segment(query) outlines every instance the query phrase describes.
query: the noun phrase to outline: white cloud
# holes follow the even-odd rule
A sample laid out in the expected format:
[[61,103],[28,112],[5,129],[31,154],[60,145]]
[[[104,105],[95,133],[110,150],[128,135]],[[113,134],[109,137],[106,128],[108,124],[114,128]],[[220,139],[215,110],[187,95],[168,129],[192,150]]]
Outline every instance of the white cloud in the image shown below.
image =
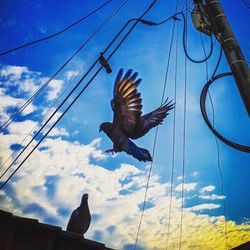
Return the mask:
[[225,199],[225,196],[215,195],[217,194],[212,194],[210,195],[199,195],[199,198],[207,200],[220,200]]
[[215,186],[209,185],[210,186],[206,186],[202,188],[201,187],[200,193],[211,192],[215,190]]
[[[7,121],[10,117],[11,115],[7,112],[8,108],[13,107],[21,108],[22,106],[25,102],[25,100],[21,98],[17,98],[6,95],[6,93],[4,89],[0,88],[0,100],[1,98],[0,107],[0,121],[2,124]],[[31,104],[22,112],[26,115],[33,112],[36,108],[35,109],[34,105]]]
[[[41,76],[41,72],[30,71],[27,67],[13,66],[9,65],[5,65],[1,67],[0,72],[0,77],[2,77],[3,84],[1,84],[5,87],[8,87],[9,85],[14,86],[17,88],[16,92],[25,93],[29,95],[30,96],[34,94],[38,89],[41,85],[48,81],[50,79],[47,77],[43,77]],[[55,99],[62,88],[63,82],[62,80],[54,79],[49,83],[47,90],[46,99],[50,101]]]
[[191,207],[189,209],[192,211],[209,210],[219,208],[220,206],[219,204],[209,203],[204,203],[206,204],[202,204]]
[[28,72],[28,71],[27,67],[15,66],[3,66],[0,71],[0,76],[5,77],[10,77],[15,80],[18,80],[21,76],[23,74]]
[[60,91],[62,87],[63,83],[63,81],[61,80],[55,80],[55,79],[51,81],[49,85],[49,87],[50,91],[48,93],[46,99],[47,97],[47,100],[51,101],[55,99],[58,95],[58,94]]
[[78,76],[78,72],[77,71],[69,70],[71,71],[67,71],[65,75],[66,75],[66,79],[69,80],[70,80],[76,76],[77,74]]
[[54,127],[49,134],[49,136],[69,136],[69,134],[66,130],[65,128],[60,128]]
[[178,176],[177,179],[179,181],[183,180],[183,177],[182,176]]
[[181,192],[183,187],[183,190],[187,192],[191,191],[195,189],[198,183],[184,183],[182,187],[182,184],[179,184],[175,189],[175,191]]
[[[94,239],[95,232],[100,230],[103,235],[105,244],[116,249],[121,249],[121,245],[134,244],[135,237],[141,213],[141,208],[144,198],[148,172],[148,167],[140,169],[136,166],[124,163],[112,167],[104,166],[110,162],[106,161],[107,155],[100,149],[101,139],[96,137],[91,143],[86,144],[59,137],[61,135],[69,135],[65,128],[61,127],[52,131],[52,136],[45,139],[17,173],[12,181],[7,184],[13,192],[8,193],[5,189],[0,192],[0,207],[15,214],[38,219],[42,222],[46,222],[46,218],[51,217],[56,220],[55,224],[65,228],[71,211],[79,204],[81,196],[85,192],[89,193],[89,204],[91,212],[98,219],[93,219],[89,230],[86,234],[86,238]],[[143,219],[138,243],[146,249],[165,249],[167,228],[170,221],[170,228],[169,249],[178,249],[180,227],[181,209],[182,202],[178,193],[173,192],[172,203],[172,211],[169,219],[170,195],[170,183],[164,183],[158,175],[152,174],[149,185],[147,199],[151,206],[146,208]],[[183,209],[183,220],[182,224],[183,234],[183,249],[194,249],[191,244],[198,244],[199,250],[210,249],[221,249],[211,247],[223,241],[222,230],[225,224],[224,216],[213,217],[205,214],[197,216],[196,211],[208,212],[213,209],[219,208],[220,204],[206,203]],[[0,156],[1,162],[13,152],[9,146],[21,139],[35,125],[35,121],[27,120],[22,122],[14,122],[8,134],[0,134]],[[198,183],[184,183],[184,191],[188,192],[195,190]],[[205,197],[205,192],[210,192],[214,190],[215,186],[205,186],[199,192]],[[42,207],[43,213],[38,212],[34,209],[26,210],[31,204]],[[180,192],[182,188],[181,184],[175,188],[175,192]],[[228,228],[235,229],[237,225],[228,223]],[[69,211],[65,214],[59,211],[63,209]],[[22,70],[20,70],[15,76],[20,77]],[[114,231],[110,232],[109,227],[114,227]],[[4,90],[3,97],[8,98]],[[243,237],[248,236],[244,231]],[[185,198],[190,198],[188,193]],[[8,75],[7,70],[4,74]],[[4,106],[0,107],[4,110]]]

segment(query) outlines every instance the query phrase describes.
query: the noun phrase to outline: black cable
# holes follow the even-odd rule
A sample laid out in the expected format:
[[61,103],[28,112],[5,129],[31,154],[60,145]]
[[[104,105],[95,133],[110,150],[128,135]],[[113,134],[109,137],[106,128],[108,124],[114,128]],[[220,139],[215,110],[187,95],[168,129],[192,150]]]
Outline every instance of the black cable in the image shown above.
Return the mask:
[[119,3],[118,5],[103,22],[83,43],[67,60],[48,80],[28,99],[14,114],[12,114],[10,118],[1,125],[0,126],[0,132],[7,128],[18,116],[18,115],[22,113],[33,100],[45,89],[56,76],[60,73],[75,56],[80,52],[95,35],[105,26],[108,22],[124,5],[128,0]]
[[[14,160],[0,177],[0,179],[3,177],[10,168],[17,160],[21,155],[33,141],[39,134],[42,130],[48,123],[53,117],[63,104],[69,97],[77,87],[77,85],[64,100],[61,104],[48,119],[43,125],[40,129],[33,137],[29,143],[23,148],[22,152],[20,152]],[[147,20],[135,18],[132,19],[130,19],[118,33],[112,41],[105,50],[104,53],[109,49],[112,44],[119,36],[124,30],[130,22],[139,20],[142,23],[148,25],[159,25],[157,24]],[[84,78],[88,75],[89,71],[95,66],[98,61],[98,58],[93,65],[92,64],[91,69],[82,77]],[[169,18],[167,19],[169,20],[173,17]]]
[[[218,139],[214,134],[215,144],[216,142],[217,156],[217,168],[220,176],[221,182],[221,196],[224,197],[224,179],[222,170],[220,162],[220,148],[218,140]],[[226,201],[227,200],[223,199],[223,212],[225,220],[225,231],[224,229],[225,237],[225,244],[227,250],[227,238],[228,240],[227,232],[228,234],[226,219]],[[215,125],[215,113],[213,101],[212,97],[209,90],[208,91],[208,92],[210,103],[212,110],[212,122],[213,128]],[[220,52],[217,63],[213,72],[212,77],[215,75],[220,63],[222,54],[222,46],[220,46]],[[206,81],[208,81],[208,63],[207,61],[205,62],[206,66]],[[206,56],[206,53],[204,45],[201,34],[200,37],[202,44],[203,51],[205,56]]]
[[[172,131],[173,135],[172,140],[172,159],[171,166],[170,193],[169,206],[168,215],[167,234],[166,250],[168,249],[169,241],[170,230],[171,220],[172,207],[173,195],[174,172],[175,164],[175,146],[176,126],[176,107],[174,110],[173,126]],[[172,31],[170,46],[168,58],[166,73],[165,78],[167,82],[168,73],[170,64],[172,50],[174,39],[175,31],[176,27],[176,23],[174,22],[173,26]],[[177,61],[178,57],[177,55],[177,51],[174,52],[176,52],[175,57],[175,72],[174,91],[174,102],[176,102],[177,90],[176,86],[177,82]],[[177,28],[176,39],[177,39],[176,46],[176,51],[178,47],[178,30]],[[164,84],[164,93],[166,88],[166,84]],[[177,0],[176,7],[177,8],[178,6],[178,2]],[[162,99],[163,101],[163,96]]]
[[250,153],[250,147],[248,146],[241,145],[229,140],[216,131],[216,130],[209,120],[206,111],[206,107],[205,102],[206,104],[206,98],[209,87],[212,83],[218,79],[219,79],[226,76],[231,76],[232,74],[231,72],[227,72],[225,73],[219,74],[211,78],[205,85],[202,90],[200,98],[200,106],[202,114],[203,117],[207,125],[214,135],[218,138],[223,142],[229,146],[235,149],[243,152]]
[[[185,57],[184,64],[184,94],[183,117],[183,135],[182,142],[183,140],[182,149],[182,175],[181,186],[182,184],[181,193],[181,214],[180,231],[179,246],[179,250],[181,250],[182,244],[183,232],[183,228],[184,208],[184,190],[185,178],[186,158],[186,125],[187,97],[187,57]],[[185,16],[187,16],[187,9],[186,7]]]
[[[149,170],[148,175],[146,186],[143,203],[142,211],[136,235],[134,247],[134,250],[136,250],[137,244],[139,237],[140,230],[142,222],[144,215],[145,208],[146,204],[147,196],[149,185],[150,180],[153,167],[155,151],[156,149],[156,144],[158,135],[158,131],[159,127],[157,126],[156,128],[153,145],[152,160]],[[162,93],[161,101],[161,105],[163,104],[165,92],[168,76],[169,67],[170,63],[172,47],[173,40],[173,32],[172,35],[172,36],[170,44],[170,50],[169,54],[168,59],[165,76],[163,88]],[[175,21],[174,17],[178,14],[175,14],[163,21],[162,22],[156,23],[151,22],[151,25],[160,25],[170,20],[170,19],[174,19]],[[174,32],[175,23],[174,21],[173,31],[171,31]]]
[[189,56],[187,48],[187,41],[186,37],[187,29],[186,17],[184,16],[183,12],[178,13],[182,16],[184,24],[183,31],[183,46],[186,57],[192,62],[195,63],[202,63],[208,60],[211,56],[213,52],[213,42],[212,35],[210,35],[210,50],[208,54],[205,58],[200,60],[196,60],[192,58],[190,57],[192,56]]
[[71,28],[92,15],[104,7],[113,0],[109,0],[91,12],[87,15],[81,18],[68,26],[57,32],[49,36],[33,41],[27,43],[14,48],[1,53],[0,52],[0,56],[2,56],[6,54],[10,53],[17,50],[28,46],[42,41],[47,40],[51,38],[55,37],[60,34]]
[[215,68],[211,78],[213,78],[215,75],[217,71],[220,64],[221,59],[222,55],[222,46],[220,46],[220,52],[218,60]]
[[[94,75],[82,89],[73,100],[61,115],[50,128],[43,136],[30,152],[23,160],[7,179],[4,182],[0,187],[0,190],[5,186],[12,177],[20,168],[29,157],[34,151],[41,143],[46,137],[49,133],[56,125],[62,118],[66,113],[72,106],[81,95],[87,88],[91,83],[104,66],[101,66],[96,72]],[[107,61],[109,60],[118,49],[124,41],[140,21],[147,13],[153,6],[156,2],[158,0],[154,0],[147,9],[136,21],[122,39],[107,59]],[[99,58],[98,58],[83,77],[79,80],[77,84],[70,93],[64,100],[54,112],[50,118],[55,114],[66,101],[75,90],[81,83],[89,72],[92,70],[99,60]],[[131,20],[129,20],[113,39],[103,52],[103,54],[106,52],[116,39],[122,31],[126,28],[127,24],[129,24]],[[28,146],[36,137],[46,125],[47,124],[49,120],[47,120],[47,121],[43,126],[36,134],[30,142],[25,148],[29,147]],[[9,168],[15,163],[18,158],[17,158],[16,158],[9,167]],[[2,178],[3,174],[2,176],[0,178]]]
[[[1,179],[14,164],[19,158],[23,153],[35,139],[49,122],[63,105],[78,87],[83,79],[85,78],[98,62],[99,61],[99,57],[92,65],[90,68],[76,85],[71,91],[57,108],[50,116],[47,120],[42,126],[36,133],[33,137],[29,142],[22,150],[8,167],[1,175],[0,178]],[[110,43],[107,47],[103,53],[104,54],[111,46],[114,42],[119,36],[130,22],[138,19],[132,19],[130,20],[129,20]],[[119,10],[121,6],[117,9]],[[127,1],[128,0],[124,1],[127,2]]]

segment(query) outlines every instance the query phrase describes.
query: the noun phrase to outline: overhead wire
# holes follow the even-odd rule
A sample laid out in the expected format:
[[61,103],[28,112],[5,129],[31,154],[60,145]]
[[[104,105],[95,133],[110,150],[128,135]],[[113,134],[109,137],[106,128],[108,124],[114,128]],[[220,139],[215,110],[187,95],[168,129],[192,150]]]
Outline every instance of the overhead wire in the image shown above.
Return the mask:
[[[217,75],[215,75],[217,70],[220,63],[222,53],[222,49],[221,47],[220,55],[218,59],[218,61],[211,78],[209,79],[203,88],[200,97],[200,107],[203,118],[205,122],[211,131],[216,137],[229,146],[235,149],[243,152],[250,153],[250,146],[247,146],[236,143],[228,139],[219,133],[211,123],[207,115],[206,108],[206,97],[209,92],[209,86],[215,81],[221,78],[232,75],[232,72],[228,72]],[[223,43],[225,42],[219,38],[216,27],[212,18],[211,18],[215,37],[218,41],[219,43]],[[211,15],[211,12],[207,14]]]
[[[42,116],[40,120],[43,121],[48,115],[52,109],[59,100],[66,92],[72,84],[74,80],[78,77],[83,70],[83,67],[82,69],[78,71],[78,73],[72,78],[74,79],[70,79],[70,81],[67,87],[57,96],[56,100],[52,103],[47,111]],[[37,121],[36,125],[32,128],[28,134],[20,141],[16,144],[23,145],[26,140],[29,136],[32,136],[32,134],[39,125],[39,121]],[[7,163],[16,153],[14,150],[9,156],[2,164],[0,167],[0,171]],[[116,8],[119,12],[121,6],[122,7],[128,0],[124,1],[124,0],[120,2]],[[99,28],[104,24],[106,23],[107,17]],[[109,16],[111,21],[113,11]],[[122,6],[121,5],[119,4],[122,4]],[[117,13],[116,11],[115,13]]]
[[185,39],[187,31],[186,18],[182,11],[178,12],[175,13],[177,14],[175,14],[169,18],[157,24],[162,24],[170,19],[174,17],[178,20],[180,20],[180,19],[176,17],[180,14],[183,20],[183,32],[182,41],[185,54],[190,61],[194,63],[202,63],[208,60],[211,56],[213,52],[214,44],[212,37],[212,35],[208,36],[210,37],[210,49],[209,53],[205,58],[198,60],[193,59],[189,54],[188,52],[187,45],[187,40]]
[[[224,232],[225,236],[225,247],[227,250],[227,238],[228,240],[227,231],[226,212],[226,203],[224,193],[224,179],[221,167],[220,160],[220,149],[218,140],[216,136],[214,135],[216,145],[217,153],[217,168],[220,176],[221,184],[221,196],[224,197],[223,202],[223,213],[225,220],[225,228]],[[215,125],[215,113],[213,101],[210,91],[208,90],[209,99],[212,110],[212,123],[214,127]],[[217,71],[221,60],[222,54],[222,48],[220,45],[220,50],[218,59],[216,65],[212,74],[212,78],[216,73]],[[201,41],[204,54],[204,56],[206,56],[206,52],[204,44],[202,38],[202,36],[200,36]],[[206,66],[206,81],[208,81],[208,64],[207,60],[205,64]]]
[[202,63],[208,60],[211,56],[213,52],[213,44],[212,35],[209,36],[210,40],[210,50],[208,54],[205,58],[198,60],[194,59],[189,55],[187,45],[187,39],[185,39],[187,31],[187,27],[186,22],[187,22],[186,18],[183,13],[182,11],[181,13],[180,13],[183,18],[183,23],[184,21],[183,28],[183,46],[186,57],[192,62],[195,63]]
[[[63,65],[50,79],[51,80],[61,71],[63,67],[65,67],[80,50],[98,33],[113,17],[128,1],[129,0],[122,0],[110,14],[102,23],[90,36],[81,46]],[[67,89],[71,85],[67,85],[69,86],[58,96],[54,102],[43,116],[42,119],[47,115],[52,108],[57,102]],[[3,163],[0,167],[0,170],[4,167],[11,157],[15,155],[14,151]],[[41,88],[45,88],[49,83],[49,79],[39,90],[39,93],[34,94],[32,98],[33,100],[42,90]],[[21,144],[23,143],[39,124],[39,120],[37,123],[26,137],[22,140]],[[27,105],[23,105],[21,111],[22,112],[28,105],[32,100],[31,101],[31,97],[26,103],[27,103]],[[6,129],[14,119],[13,120],[13,116],[11,121],[9,118],[9,123],[3,128],[1,129]],[[4,172],[0,175],[0,179],[4,176],[6,172],[10,168],[7,168],[5,172]],[[82,70],[80,70],[77,75],[76,75],[72,81],[79,75]],[[31,144],[28,144],[24,149],[28,147]],[[17,112],[14,116],[16,117],[18,116]],[[32,142],[31,140],[30,143]]]
[[83,17],[82,17],[78,20],[64,28],[51,35],[35,40],[24,44],[8,50],[0,53],[0,56],[2,56],[4,55],[12,52],[23,48],[31,45],[37,43],[50,39],[59,35],[68,30],[79,23],[86,19],[97,12],[103,8],[113,0],[108,0],[108,1],[103,4],[102,4],[94,10],[90,12],[90,13]]
[[[13,165],[23,153],[35,139],[45,127],[57,112],[64,103],[73,93],[77,88],[79,85],[78,83],[78,85],[73,88],[73,89],[65,99],[59,106],[51,115],[48,119],[36,133],[33,137],[29,142],[15,158],[6,170],[0,175],[0,179],[2,178]],[[114,15],[115,14],[121,9],[128,0],[122,0],[118,5],[104,21],[97,29],[95,32],[94,31],[87,41],[97,32],[108,22]],[[98,58],[93,65],[91,69],[97,64],[98,60]],[[84,77],[85,78],[89,72],[87,72]],[[111,46],[114,41],[109,45]],[[116,40],[118,36],[118,34],[115,39]],[[126,27],[123,27],[123,31],[124,29]],[[121,33],[120,31],[119,34]],[[6,161],[4,164],[5,165]],[[75,53],[74,54],[75,56]]]
[[[154,159],[155,153],[159,127],[157,125],[153,142],[152,158],[152,162],[151,162],[148,174],[146,186],[144,196],[142,210],[138,226],[135,240],[134,247],[133,249],[136,250],[137,245],[139,237],[140,230],[142,222],[144,215],[146,203],[149,184],[153,168]],[[157,23],[157,25],[159,25],[163,24],[172,19],[174,20],[173,28],[172,31],[172,35],[170,43],[170,47],[168,57],[167,64],[166,68],[164,81],[161,100],[161,106],[164,101],[164,99],[166,88],[168,76],[169,69],[173,42],[175,26],[175,22],[177,19],[173,18],[179,13],[174,12],[177,13],[173,15],[163,21]]]
[[[49,129],[42,137],[28,154],[21,162],[18,166],[5,181],[1,184],[0,189],[1,190],[8,182],[24,163],[34,151],[37,148],[50,132],[63,117],[66,113],[78,99],[82,94],[89,86],[101,70],[103,67],[102,65],[91,78],[84,86],[77,95],[71,102],[60,116]],[[130,34],[140,21],[150,10],[156,2],[156,0],[153,0],[152,2],[146,10],[135,22],[115,48],[112,52],[107,58],[107,62],[109,60],[122,44],[128,36]],[[54,112],[50,118],[54,115],[67,100],[75,90],[81,83],[89,72],[94,68],[98,61],[98,58],[84,75],[78,82],[71,92],[70,92],[64,100]],[[108,50],[119,35],[126,27],[130,22],[130,20],[129,20],[113,39],[103,52],[104,55],[107,50]],[[33,136],[32,142],[35,138],[40,132],[48,122],[49,121],[49,119],[34,137]],[[16,158],[10,166],[11,166],[16,162],[18,158]]]
[[[166,250],[168,249],[169,245],[169,240],[171,224],[172,205],[173,195],[174,174],[175,162],[175,146],[176,126],[176,107],[174,110],[173,124],[172,131],[172,155],[171,170],[170,189],[169,207],[168,214],[167,233]],[[176,35],[176,43],[175,54],[175,69],[174,88],[174,102],[176,102],[177,92],[177,63],[178,58],[177,54],[178,46],[178,30],[177,28]],[[173,48],[174,35],[176,27],[175,22],[173,26],[172,33],[170,47],[170,51],[168,61],[168,67],[169,67],[171,56],[172,46]],[[178,6],[178,2],[177,0],[176,9]]]
[[[183,128],[182,147],[182,169],[181,192],[181,209],[180,228],[179,248],[179,250],[180,250],[182,245],[183,229],[184,208],[184,191],[185,177],[186,157],[186,113],[187,107],[186,109],[187,101],[187,57],[185,57],[184,60],[184,94],[183,113]],[[187,16],[187,7],[185,12],[186,18]],[[186,32],[185,39],[186,41],[187,39],[187,34]]]
[[22,105],[16,112],[11,115],[9,119],[5,121],[1,126],[0,124],[0,132],[7,128],[27,107],[50,83],[71,61],[88,43],[88,42],[92,40],[95,36],[112,18],[127,2],[129,0],[122,0],[114,9],[109,15],[97,29],[84,41],[81,45],[66,61],[46,82]]
[[[69,88],[71,85],[70,83],[72,83],[80,74],[83,69],[81,69],[73,78],[70,82],[64,90],[59,94],[55,100],[46,111],[42,116],[40,120],[43,121],[48,115],[52,109],[59,100],[65,93]],[[16,144],[23,145],[26,140],[29,136],[32,136],[32,134],[39,125],[39,121],[37,121],[35,125],[25,137],[20,141]],[[0,171],[7,163],[16,153],[14,150],[9,156],[3,163],[0,167]],[[1,176],[0,178],[1,180]]]

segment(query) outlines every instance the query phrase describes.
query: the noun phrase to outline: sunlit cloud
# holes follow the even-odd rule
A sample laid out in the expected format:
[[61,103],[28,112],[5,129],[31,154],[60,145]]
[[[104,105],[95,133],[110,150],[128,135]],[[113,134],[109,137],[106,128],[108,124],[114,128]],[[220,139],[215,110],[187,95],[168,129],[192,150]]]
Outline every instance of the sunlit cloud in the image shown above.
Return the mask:
[[[18,215],[39,219],[40,222],[52,224],[65,228],[72,210],[79,205],[82,194],[86,192],[89,194],[89,204],[92,216],[92,221],[90,228],[85,237],[91,239],[105,242],[106,245],[116,249],[127,249],[134,244],[142,209],[148,175],[148,166],[143,168],[123,162],[109,168],[107,160],[109,156],[102,151],[102,138],[95,138],[90,143],[85,143],[72,139],[71,134],[61,125],[53,129],[50,134],[39,146],[12,179],[0,193],[0,208]],[[215,191],[215,186],[209,185],[203,187],[201,182],[192,182],[181,184],[182,176],[177,177],[176,181],[178,185],[173,184],[172,189],[173,193],[171,199],[171,184],[161,180],[161,176],[155,173],[150,177],[144,214],[139,235],[138,244],[143,249],[166,249],[166,245],[171,250],[179,249],[180,233],[182,228],[182,236],[181,241],[182,249],[195,249],[199,250],[218,249],[225,249],[225,227],[227,222],[228,238],[228,246],[233,247],[250,240],[250,227],[247,223],[238,225],[233,221],[225,221],[224,216],[209,216],[210,211],[218,211],[221,206],[218,202],[225,197],[210,192]],[[0,134],[1,147],[0,154],[1,162],[4,162],[11,153],[16,152],[12,147],[36,125],[36,121],[30,118],[23,121],[15,122],[8,128],[9,134]],[[195,194],[204,201],[197,204],[187,205],[186,201]],[[17,69],[16,77],[29,72],[27,68]],[[180,194],[182,189],[185,193],[183,209]],[[6,115],[6,109],[1,105],[1,112]],[[9,76],[10,69],[3,74]],[[4,91],[2,96],[10,97]],[[17,98],[11,100],[14,106]],[[199,175],[194,172],[193,177]],[[208,200],[214,200],[210,204]]]

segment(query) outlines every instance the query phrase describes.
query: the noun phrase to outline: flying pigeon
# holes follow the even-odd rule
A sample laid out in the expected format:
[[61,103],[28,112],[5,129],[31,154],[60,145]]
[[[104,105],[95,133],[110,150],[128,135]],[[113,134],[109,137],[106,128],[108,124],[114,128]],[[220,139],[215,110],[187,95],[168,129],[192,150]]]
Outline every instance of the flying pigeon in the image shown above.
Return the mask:
[[84,235],[87,231],[90,225],[91,219],[91,217],[88,205],[88,194],[85,193],[82,197],[81,203],[79,207],[75,209],[72,213],[68,223],[67,228],[66,230],[72,232],[81,234],[84,238]]
[[105,68],[107,73],[111,73],[112,71],[108,62],[104,56],[102,52],[100,52],[99,63]]
[[138,75],[138,72],[133,73],[132,69],[128,70],[123,77],[123,69],[120,69],[116,78],[114,88],[113,99],[111,102],[111,106],[114,113],[113,123],[105,122],[100,125],[100,131],[104,131],[108,137],[113,141],[113,148],[105,151],[107,153],[112,153],[112,154],[123,151],[140,161],[152,161],[152,158],[148,150],[137,146],[129,139],[137,139],[143,136],[152,128],[162,123],[164,119],[172,108],[174,108],[172,101],[167,102],[168,99],[158,108],[148,114],[142,115],[142,101],[140,93],[136,90],[142,79],[136,79]]

